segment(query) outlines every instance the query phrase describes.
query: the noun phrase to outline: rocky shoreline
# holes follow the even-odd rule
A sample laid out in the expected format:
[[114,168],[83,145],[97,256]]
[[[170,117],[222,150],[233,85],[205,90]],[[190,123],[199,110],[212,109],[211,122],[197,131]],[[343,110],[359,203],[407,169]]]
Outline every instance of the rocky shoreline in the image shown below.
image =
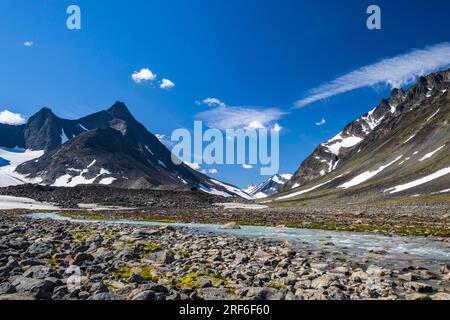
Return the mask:
[[207,300],[224,299],[265,300],[358,299],[450,299],[450,265],[442,264],[439,272],[434,273],[419,265],[400,270],[383,268],[348,259],[344,255],[326,246],[320,252],[311,252],[307,247],[294,249],[291,243],[285,242],[274,243],[257,239],[248,239],[219,235],[199,235],[188,230],[169,227],[154,227],[96,224],[82,224],[58,221],[33,220],[9,213],[0,213],[0,300],[25,299],[65,300],[69,299],[114,300],[172,300],[203,299]]

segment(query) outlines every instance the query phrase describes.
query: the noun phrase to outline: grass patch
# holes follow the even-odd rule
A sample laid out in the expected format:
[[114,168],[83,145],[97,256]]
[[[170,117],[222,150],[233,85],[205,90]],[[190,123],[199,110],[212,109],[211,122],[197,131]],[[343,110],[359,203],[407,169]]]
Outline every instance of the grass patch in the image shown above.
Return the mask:
[[387,224],[381,225],[369,225],[365,224],[355,225],[342,225],[335,223],[325,223],[321,224],[317,224],[313,225],[305,226],[305,228],[310,229],[316,229],[338,231],[363,232],[374,233],[395,234],[403,236],[427,236],[446,237],[450,237],[450,227],[444,227],[421,225],[391,225]]
[[382,205],[395,205],[407,203],[450,203],[450,193],[445,193],[445,194],[423,195],[417,197],[401,198],[397,198],[377,200],[376,199],[375,204]]

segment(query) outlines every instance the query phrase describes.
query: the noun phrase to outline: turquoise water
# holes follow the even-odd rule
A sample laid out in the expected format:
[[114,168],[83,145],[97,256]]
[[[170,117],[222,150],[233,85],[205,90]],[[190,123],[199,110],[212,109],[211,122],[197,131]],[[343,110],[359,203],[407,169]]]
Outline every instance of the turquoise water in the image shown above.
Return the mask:
[[[44,219],[83,223],[102,223],[156,227],[169,225],[174,227],[187,229],[202,234],[211,234],[264,239],[270,241],[290,241],[297,250],[306,250],[311,252],[324,250],[344,253],[352,257],[368,259],[379,265],[402,267],[414,266],[415,262],[420,261],[422,265],[427,265],[433,269],[439,268],[439,264],[450,262],[450,243],[431,238],[418,237],[387,236],[367,233],[345,232],[291,228],[285,228],[254,226],[245,226],[237,230],[226,230],[220,229],[220,225],[212,224],[164,223],[127,220],[89,220],[68,218],[55,213],[34,213],[27,216],[34,219]],[[383,255],[373,255],[371,251],[384,251]]]

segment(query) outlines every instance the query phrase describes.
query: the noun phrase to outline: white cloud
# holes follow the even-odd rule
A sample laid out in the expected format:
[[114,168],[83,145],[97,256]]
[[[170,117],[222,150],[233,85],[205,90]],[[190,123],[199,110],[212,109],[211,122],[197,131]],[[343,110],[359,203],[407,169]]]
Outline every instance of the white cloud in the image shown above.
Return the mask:
[[223,130],[240,128],[253,129],[257,129],[266,127],[271,123],[277,120],[283,116],[286,113],[276,108],[260,109],[249,107],[237,107],[227,106],[220,101],[221,105],[216,108],[197,114],[198,119],[203,121],[211,128],[215,128]]
[[152,81],[156,79],[156,74],[154,74],[151,70],[147,68],[142,68],[138,73],[137,71],[132,74],[132,78],[136,83],[140,83],[144,81]]
[[211,174],[217,174],[218,172],[218,170],[213,168],[214,169],[208,169],[208,173]]
[[184,165],[185,164],[191,168],[191,169],[196,170],[198,170],[202,167],[199,164],[194,162],[195,163],[189,163],[191,162],[184,161]]
[[284,128],[277,123],[276,122],[273,128],[274,131],[279,132]]
[[28,47],[32,47],[34,43],[31,41],[28,40],[24,42],[24,46]]
[[175,87],[175,85],[171,80],[167,79],[162,79],[161,83],[160,84],[160,88],[163,89],[170,89],[174,87]]
[[259,121],[255,120],[255,121],[250,122],[247,127],[244,127],[248,130],[263,129],[266,127]]
[[207,105],[211,107],[223,107],[227,106],[223,102],[216,98],[207,98],[205,99],[196,103],[200,105],[203,104]]
[[13,125],[17,125],[22,124],[26,122],[26,119],[20,114],[13,113],[7,110],[3,110],[5,111],[0,111],[0,123],[5,124]]
[[318,126],[321,126],[325,124],[326,124],[326,119],[324,118],[322,118],[321,121],[315,123],[317,127]]
[[245,169],[251,169],[254,167],[252,165],[244,164],[241,166]]
[[393,88],[397,88],[412,82],[419,76],[444,68],[450,65],[450,43],[446,42],[421,49],[416,49],[404,54],[382,60],[374,64],[360,68],[319,86],[309,91],[306,97],[296,102],[295,107],[300,108],[317,101],[360,88],[374,86],[378,84],[386,84]]

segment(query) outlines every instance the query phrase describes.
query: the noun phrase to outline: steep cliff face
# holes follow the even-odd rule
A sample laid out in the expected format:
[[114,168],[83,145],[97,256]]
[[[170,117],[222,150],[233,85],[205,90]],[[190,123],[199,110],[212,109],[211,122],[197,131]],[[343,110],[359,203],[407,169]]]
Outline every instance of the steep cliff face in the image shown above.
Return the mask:
[[[449,99],[450,85],[450,71],[448,70],[420,78],[417,83],[406,91],[402,89],[395,89],[389,98],[382,101],[376,108],[349,124],[338,134],[328,141],[318,146],[314,151],[301,165],[289,183],[284,186],[283,193],[287,195],[295,193],[299,196],[325,190],[341,194],[351,190],[352,194],[373,189],[377,192],[419,179],[431,180],[425,183],[415,182],[418,186],[405,189],[404,193],[426,190],[426,192],[439,192],[450,187],[448,175],[444,174],[450,165],[449,141],[450,137],[450,103]],[[427,173],[434,174],[437,178],[433,176],[427,178]]]

